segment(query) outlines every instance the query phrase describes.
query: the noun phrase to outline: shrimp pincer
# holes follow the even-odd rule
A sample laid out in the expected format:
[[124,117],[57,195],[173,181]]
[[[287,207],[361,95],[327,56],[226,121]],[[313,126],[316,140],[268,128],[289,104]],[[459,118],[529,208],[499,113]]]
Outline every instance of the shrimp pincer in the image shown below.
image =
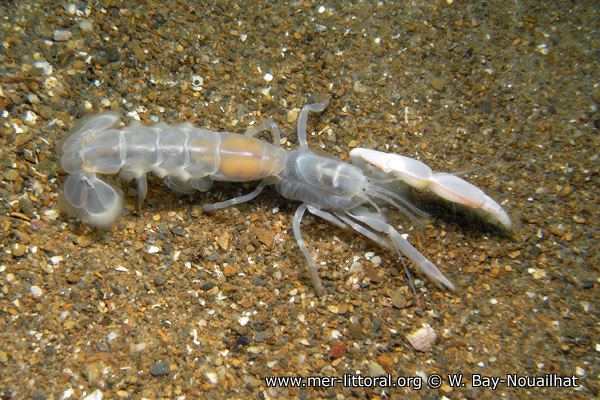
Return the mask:
[[[387,203],[417,221],[425,215],[400,192],[389,185],[390,180],[421,190],[428,189],[436,196],[483,215],[487,220],[507,231],[513,229],[510,218],[500,205],[478,188],[461,178],[448,173],[434,173],[427,165],[413,158],[361,148],[350,151],[351,163],[309,150],[306,136],[306,127],[309,112],[322,112],[328,105],[329,99],[304,107],[300,112],[297,129],[299,147],[290,151],[280,148],[280,133],[275,122],[270,120],[241,134],[209,131],[187,123],[176,125],[161,123],[149,127],[137,124],[119,129],[115,128],[119,121],[118,114],[110,112],[97,115],[87,120],[65,140],[61,147],[61,166],[69,175],[65,181],[62,195],[72,213],[88,224],[98,227],[109,227],[121,214],[125,202],[120,191],[102,180],[99,176],[117,174],[128,180],[135,180],[140,205],[147,194],[146,174],[150,172],[163,179],[170,188],[184,193],[209,190],[213,181],[240,182],[259,181],[257,187],[248,194],[217,203],[203,205],[204,210],[211,211],[252,200],[268,185],[273,185],[284,198],[300,202],[292,223],[294,236],[306,260],[310,277],[317,293],[324,291],[315,261],[301,234],[300,224],[306,211],[343,228],[350,228],[388,249],[411,260],[417,270],[442,288],[455,290],[454,284],[439,271],[437,267],[408,242],[388,221],[379,204]],[[254,138],[262,131],[271,131],[273,143]]]

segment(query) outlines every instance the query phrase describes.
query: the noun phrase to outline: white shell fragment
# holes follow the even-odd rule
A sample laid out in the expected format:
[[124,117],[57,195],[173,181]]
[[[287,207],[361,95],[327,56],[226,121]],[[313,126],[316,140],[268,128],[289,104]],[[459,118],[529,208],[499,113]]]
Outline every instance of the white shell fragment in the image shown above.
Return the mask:
[[193,75],[192,78],[192,90],[197,91],[198,91],[202,90],[203,82],[204,84],[203,77],[199,75]]
[[407,335],[407,339],[414,349],[418,351],[425,352],[429,350],[433,345],[437,339],[437,335],[435,331],[430,326],[426,326],[415,331]]
[[33,297],[37,298],[41,296],[43,292],[42,293],[42,289],[39,286],[35,285],[33,286],[31,286],[30,291]]

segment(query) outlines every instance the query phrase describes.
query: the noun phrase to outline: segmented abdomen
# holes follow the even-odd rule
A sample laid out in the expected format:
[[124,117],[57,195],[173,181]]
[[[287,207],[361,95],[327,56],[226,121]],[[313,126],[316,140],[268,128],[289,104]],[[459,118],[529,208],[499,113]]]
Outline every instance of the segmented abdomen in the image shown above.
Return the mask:
[[120,131],[113,129],[83,132],[80,140],[75,142],[71,141],[62,158],[62,163],[65,170],[70,173],[81,171],[109,174],[120,173],[129,178],[138,178],[151,171],[160,178],[173,177],[183,182],[193,179],[208,178],[214,180],[240,182],[264,179],[270,177],[280,177],[284,166],[287,152],[279,147],[272,144],[249,136],[230,133],[220,133],[194,127],[190,124],[172,125],[161,123],[151,127],[138,125],[124,128]]

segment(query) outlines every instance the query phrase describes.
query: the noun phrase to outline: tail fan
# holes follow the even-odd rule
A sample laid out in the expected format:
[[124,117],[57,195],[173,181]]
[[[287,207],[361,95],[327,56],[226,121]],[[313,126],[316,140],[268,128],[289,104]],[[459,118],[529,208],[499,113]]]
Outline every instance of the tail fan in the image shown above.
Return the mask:
[[68,176],[63,187],[63,198],[67,204],[66,210],[84,222],[97,227],[106,228],[110,226],[122,213],[124,200],[122,194],[116,189],[107,183],[97,178],[95,174],[91,173],[81,173]]

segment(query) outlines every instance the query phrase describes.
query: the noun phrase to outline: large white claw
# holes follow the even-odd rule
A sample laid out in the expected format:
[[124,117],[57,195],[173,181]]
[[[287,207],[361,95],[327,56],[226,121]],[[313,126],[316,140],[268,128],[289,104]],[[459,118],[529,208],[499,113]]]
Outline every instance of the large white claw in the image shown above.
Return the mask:
[[419,190],[427,188],[443,199],[459,204],[482,214],[492,222],[509,231],[513,230],[510,218],[500,205],[478,188],[460,177],[447,173],[433,173],[430,167],[420,161],[409,157],[362,148],[356,148],[350,151],[352,162],[360,166],[366,163],[399,180]]
[[430,181],[429,189],[439,196],[449,201],[457,203],[474,210],[482,213],[507,231],[512,231],[512,223],[508,215],[497,202],[487,195],[479,188],[457,176],[447,173],[435,173],[432,177]]

